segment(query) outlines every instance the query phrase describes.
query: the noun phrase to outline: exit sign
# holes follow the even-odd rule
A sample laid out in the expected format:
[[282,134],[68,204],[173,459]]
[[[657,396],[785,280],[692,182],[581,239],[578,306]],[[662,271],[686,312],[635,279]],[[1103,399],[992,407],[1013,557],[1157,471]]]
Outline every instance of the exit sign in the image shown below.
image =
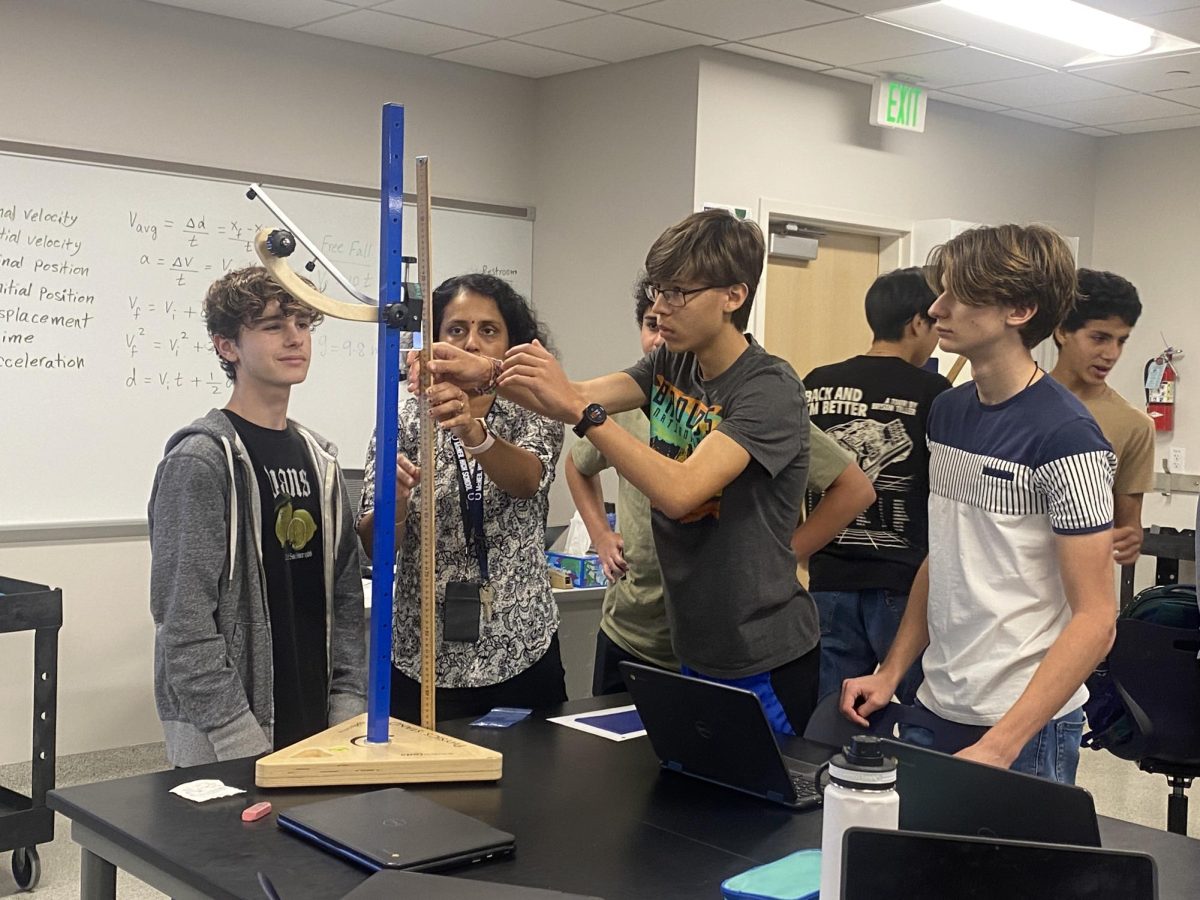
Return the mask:
[[870,124],[881,127],[923,132],[925,127],[927,96],[923,88],[897,81],[882,78],[875,81],[873,87],[869,120]]

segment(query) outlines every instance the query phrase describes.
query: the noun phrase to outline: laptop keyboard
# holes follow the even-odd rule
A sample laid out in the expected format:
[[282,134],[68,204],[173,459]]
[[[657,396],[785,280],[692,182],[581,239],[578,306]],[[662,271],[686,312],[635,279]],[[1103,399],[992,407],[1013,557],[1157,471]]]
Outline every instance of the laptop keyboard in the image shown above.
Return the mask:
[[789,771],[789,777],[798,801],[813,800],[819,800],[821,795],[814,782],[812,773]]

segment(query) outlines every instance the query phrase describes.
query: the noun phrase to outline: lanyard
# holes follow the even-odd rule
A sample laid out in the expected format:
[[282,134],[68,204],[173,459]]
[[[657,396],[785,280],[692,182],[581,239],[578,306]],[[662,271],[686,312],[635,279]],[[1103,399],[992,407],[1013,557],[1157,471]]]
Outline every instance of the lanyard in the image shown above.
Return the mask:
[[487,543],[484,529],[483,490],[484,474],[482,465],[477,461],[472,464],[468,462],[466,452],[458,438],[451,434],[450,438],[457,462],[460,506],[464,529],[464,536],[468,547],[474,546],[482,584],[487,584],[489,577],[487,558]]

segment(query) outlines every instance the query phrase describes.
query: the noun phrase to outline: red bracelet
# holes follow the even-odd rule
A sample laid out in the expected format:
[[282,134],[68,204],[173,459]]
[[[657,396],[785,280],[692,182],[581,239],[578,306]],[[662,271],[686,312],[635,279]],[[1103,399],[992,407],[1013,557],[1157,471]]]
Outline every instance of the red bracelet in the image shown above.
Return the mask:
[[474,389],[474,393],[479,396],[495,394],[497,389],[497,382],[502,370],[503,362],[499,359],[492,358],[488,360],[491,364],[491,372],[489,378],[481,385]]

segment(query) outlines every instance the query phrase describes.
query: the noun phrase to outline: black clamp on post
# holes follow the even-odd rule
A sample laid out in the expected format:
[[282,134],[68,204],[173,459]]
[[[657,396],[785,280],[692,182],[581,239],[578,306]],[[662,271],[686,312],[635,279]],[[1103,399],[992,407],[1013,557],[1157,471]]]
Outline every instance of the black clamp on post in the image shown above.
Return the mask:
[[419,281],[411,281],[409,277],[410,266],[416,263],[416,257],[404,256],[400,259],[404,265],[402,301],[384,308],[384,321],[390,326],[406,332],[416,332],[421,330],[424,297]]
[[270,232],[265,243],[266,250],[273,256],[280,258],[288,257],[295,251],[297,244],[295,238],[291,232],[281,229],[277,229]]

